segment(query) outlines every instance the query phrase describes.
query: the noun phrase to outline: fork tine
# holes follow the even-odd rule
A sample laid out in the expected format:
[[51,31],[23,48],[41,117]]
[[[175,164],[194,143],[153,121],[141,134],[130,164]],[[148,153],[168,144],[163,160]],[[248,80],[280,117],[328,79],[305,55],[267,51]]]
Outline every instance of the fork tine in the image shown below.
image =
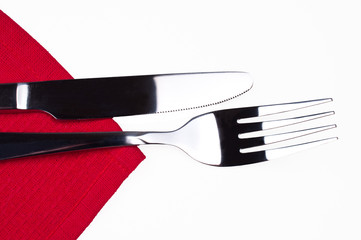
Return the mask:
[[332,142],[338,139],[337,137],[330,137],[328,138],[320,139],[312,141],[299,143],[300,144],[295,144],[281,147],[272,149],[265,150],[265,152],[267,160],[270,160],[278,158],[292,154],[301,151],[314,147],[324,144]]
[[254,149],[258,147],[264,147],[272,144],[279,143],[285,141],[302,137],[309,135],[318,133],[332,129],[338,127],[334,124],[330,125],[328,125],[316,127],[311,128],[294,130],[286,132],[279,133],[269,134],[266,133],[264,136],[254,137],[241,137],[240,140],[240,148],[241,146],[240,152],[243,153],[251,152],[255,151]]
[[261,106],[259,108],[259,116],[264,116],[282,113],[285,112],[293,111],[318,105],[328,103],[333,101],[333,99],[331,98],[323,98],[325,99],[320,99],[304,101],[295,102],[280,104],[276,104]]
[[255,132],[263,130],[269,130],[286,127],[298,124],[304,123],[334,115],[336,113],[333,111],[327,111],[329,112],[324,112],[308,115],[298,116],[292,117],[288,117],[275,120],[263,121],[247,123],[240,123],[239,130],[239,138],[246,138],[247,134],[251,133],[252,135]]
[[313,114],[300,116],[292,117],[276,120],[264,121],[263,124],[263,130],[268,130],[283,127],[294,125],[311,121],[323,118],[334,115],[336,113],[333,111],[326,111],[328,112],[324,112]]
[[261,162],[275,159],[296,153],[310,148],[319,146],[328,143],[330,143],[339,139],[336,137],[331,137],[327,138],[324,138],[311,141],[307,141],[296,144],[291,144],[279,147],[277,147],[265,150],[257,151],[253,152],[241,153],[242,157],[242,162],[244,162],[244,164],[248,164]]
[[265,105],[253,108],[257,108],[257,115],[249,116],[245,116],[237,120],[237,123],[242,124],[242,123],[246,123],[259,122],[260,117],[266,117],[295,111],[323,104],[328,103],[333,101],[332,98],[324,98],[326,99],[321,99],[305,101],[295,102],[280,104]]

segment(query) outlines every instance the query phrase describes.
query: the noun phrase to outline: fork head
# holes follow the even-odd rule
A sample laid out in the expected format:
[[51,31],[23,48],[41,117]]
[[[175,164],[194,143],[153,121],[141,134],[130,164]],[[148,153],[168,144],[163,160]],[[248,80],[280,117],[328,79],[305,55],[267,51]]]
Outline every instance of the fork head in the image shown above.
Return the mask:
[[[306,148],[336,140],[331,130],[336,128],[335,124],[325,124],[325,120],[331,120],[330,116],[334,115],[334,111],[321,111],[318,107],[328,105],[333,99],[322,99],[289,103],[268,105],[233,109],[222,110],[202,115],[194,119],[185,126],[186,131],[193,132],[193,135],[202,136],[208,136],[207,139],[203,138],[201,139],[195,138],[190,145],[198,144],[196,152],[194,149],[183,149],[187,152],[195,159],[203,163],[216,166],[235,166],[261,162],[296,152]],[[194,135],[194,131],[202,131],[203,128],[209,134],[199,133]],[[212,136],[210,136],[211,129],[216,129]],[[207,155],[203,155],[198,153],[207,151]],[[214,127],[210,127],[212,123]]]

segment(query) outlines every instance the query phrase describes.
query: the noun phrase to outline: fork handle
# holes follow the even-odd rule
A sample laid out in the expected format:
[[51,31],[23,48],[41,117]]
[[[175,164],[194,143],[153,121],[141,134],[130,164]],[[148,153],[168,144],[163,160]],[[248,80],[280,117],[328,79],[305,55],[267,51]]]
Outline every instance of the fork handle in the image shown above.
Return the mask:
[[8,133],[4,132],[0,134],[0,160],[13,158],[30,156],[54,153],[97,148],[136,145],[145,144],[145,142],[141,140],[140,136],[145,134],[138,132],[114,132],[80,133]]

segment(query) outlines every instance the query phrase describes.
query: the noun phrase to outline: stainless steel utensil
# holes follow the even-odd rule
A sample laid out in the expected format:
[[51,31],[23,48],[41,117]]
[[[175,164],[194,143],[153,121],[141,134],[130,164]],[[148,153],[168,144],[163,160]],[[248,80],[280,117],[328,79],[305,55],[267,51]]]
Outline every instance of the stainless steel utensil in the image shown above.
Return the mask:
[[[207,113],[194,118],[182,127],[176,130],[167,132],[108,132],[86,133],[0,133],[0,159],[4,159],[70,151],[97,148],[148,144],[164,144],[177,146],[196,160],[203,163],[216,166],[234,166],[260,162],[272,159],[281,155],[292,153],[304,148],[338,139],[333,136],[320,136],[324,133],[328,133],[337,126],[333,124],[319,124],[318,120],[328,118],[333,115],[334,111],[327,111],[309,112],[317,106],[333,101],[330,99],[320,99],[307,101],[223,110]],[[305,109],[308,113],[302,113]]]
[[134,76],[69,80],[60,80],[54,81],[0,84],[0,109],[32,109],[45,111],[57,118],[65,119],[104,118],[111,117],[177,111],[202,107],[217,104],[237,97],[248,91],[252,87],[253,81],[248,73],[240,72],[210,72],[206,73],[192,73]]

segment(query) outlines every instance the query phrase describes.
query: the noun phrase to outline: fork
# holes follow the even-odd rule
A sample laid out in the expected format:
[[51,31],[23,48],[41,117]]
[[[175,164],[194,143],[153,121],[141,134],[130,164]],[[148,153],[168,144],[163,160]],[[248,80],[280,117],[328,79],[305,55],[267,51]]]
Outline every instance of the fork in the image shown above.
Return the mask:
[[305,148],[336,140],[336,136],[319,137],[324,133],[336,128],[335,124],[320,125],[317,121],[334,115],[335,111],[324,111],[313,113],[296,113],[305,110],[309,111],[319,105],[331,102],[331,98],[304,101],[221,110],[203,114],[193,118],[183,126],[174,131],[156,132],[103,132],[81,133],[12,133],[6,132],[0,133],[0,159],[6,159],[36,155],[97,148],[151,144],[163,144],[176,146],[185,152],[194,159],[202,163],[215,166],[234,166],[262,162],[299,151]]

